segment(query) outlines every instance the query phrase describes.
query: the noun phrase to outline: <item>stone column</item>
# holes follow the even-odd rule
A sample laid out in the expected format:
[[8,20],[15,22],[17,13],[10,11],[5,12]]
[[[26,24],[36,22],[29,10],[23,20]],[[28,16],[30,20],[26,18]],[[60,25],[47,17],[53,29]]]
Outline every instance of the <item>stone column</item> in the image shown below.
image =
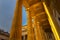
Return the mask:
[[29,9],[28,7],[27,14],[27,34],[28,32],[27,36],[27,40],[34,40],[34,34],[32,24],[32,19],[31,14],[29,10]]
[[40,25],[40,23],[41,22],[37,21],[37,17],[34,17],[34,28],[36,40],[46,40],[43,30]]
[[13,20],[12,25],[12,27],[10,33],[10,39],[8,40],[22,40],[22,0],[17,0],[16,8],[15,11]]
[[38,18],[34,17],[34,28],[36,40],[41,40],[40,31],[39,27],[37,25],[37,19]]
[[25,34],[23,37],[23,40],[25,40]]

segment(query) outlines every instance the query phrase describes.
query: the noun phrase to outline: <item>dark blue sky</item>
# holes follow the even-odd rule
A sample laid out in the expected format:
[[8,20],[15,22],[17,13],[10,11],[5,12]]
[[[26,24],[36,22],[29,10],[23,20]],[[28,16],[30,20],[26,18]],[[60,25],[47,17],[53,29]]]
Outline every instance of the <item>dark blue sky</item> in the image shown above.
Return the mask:
[[[0,0],[0,28],[6,30],[4,31],[8,31],[8,33],[11,27],[13,16],[15,7],[16,1],[17,0]],[[24,6],[22,9],[24,10],[22,10],[23,16],[22,20],[23,18],[22,22],[23,20],[22,24],[25,25],[26,23],[26,14]]]

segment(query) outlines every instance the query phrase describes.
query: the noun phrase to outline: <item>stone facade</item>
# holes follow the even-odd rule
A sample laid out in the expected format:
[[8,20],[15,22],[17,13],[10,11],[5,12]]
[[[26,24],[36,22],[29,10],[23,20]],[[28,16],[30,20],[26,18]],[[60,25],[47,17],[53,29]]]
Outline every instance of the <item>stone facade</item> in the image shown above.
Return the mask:
[[2,31],[4,30],[0,30],[0,40],[9,40],[9,33],[7,32]]

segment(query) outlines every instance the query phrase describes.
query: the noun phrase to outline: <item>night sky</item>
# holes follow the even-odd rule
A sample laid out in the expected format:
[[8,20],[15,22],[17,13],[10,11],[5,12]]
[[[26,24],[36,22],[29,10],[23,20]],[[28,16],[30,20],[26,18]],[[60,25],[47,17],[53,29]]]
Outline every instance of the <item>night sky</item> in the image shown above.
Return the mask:
[[[17,0],[0,0],[0,29],[4,29],[2,30],[9,32],[10,28],[11,28],[13,16],[15,7],[16,1]],[[23,18],[22,19],[22,25],[26,25],[26,14],[25,9],[26,8],[22,7]]]

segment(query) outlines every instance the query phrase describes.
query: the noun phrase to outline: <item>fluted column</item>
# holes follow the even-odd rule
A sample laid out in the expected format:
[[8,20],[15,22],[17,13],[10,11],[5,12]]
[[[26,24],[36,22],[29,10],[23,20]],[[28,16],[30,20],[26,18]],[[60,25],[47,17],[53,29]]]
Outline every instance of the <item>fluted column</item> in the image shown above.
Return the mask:
[[41,22],[37,21],[37,17],[34,17],[34,28],[36,40],[46,40],[43,29],[41,28],[40,23]]
[[12,27],[10,33],[10,39],[8,40],[22,40],[22,0],[17,0],[16,7],[13,20],[12,25]]
[[27,32],[28,32],[27,36],[27,40],[34,40],[34,34],[32,24],[32,19],[31,14],[28,8],[27,13],[27,26],[28,24],[27,28]]
[[39,26],[37,26],[37,17],[34,17],[34,28],[36,40],[41,40],[41,38]]

